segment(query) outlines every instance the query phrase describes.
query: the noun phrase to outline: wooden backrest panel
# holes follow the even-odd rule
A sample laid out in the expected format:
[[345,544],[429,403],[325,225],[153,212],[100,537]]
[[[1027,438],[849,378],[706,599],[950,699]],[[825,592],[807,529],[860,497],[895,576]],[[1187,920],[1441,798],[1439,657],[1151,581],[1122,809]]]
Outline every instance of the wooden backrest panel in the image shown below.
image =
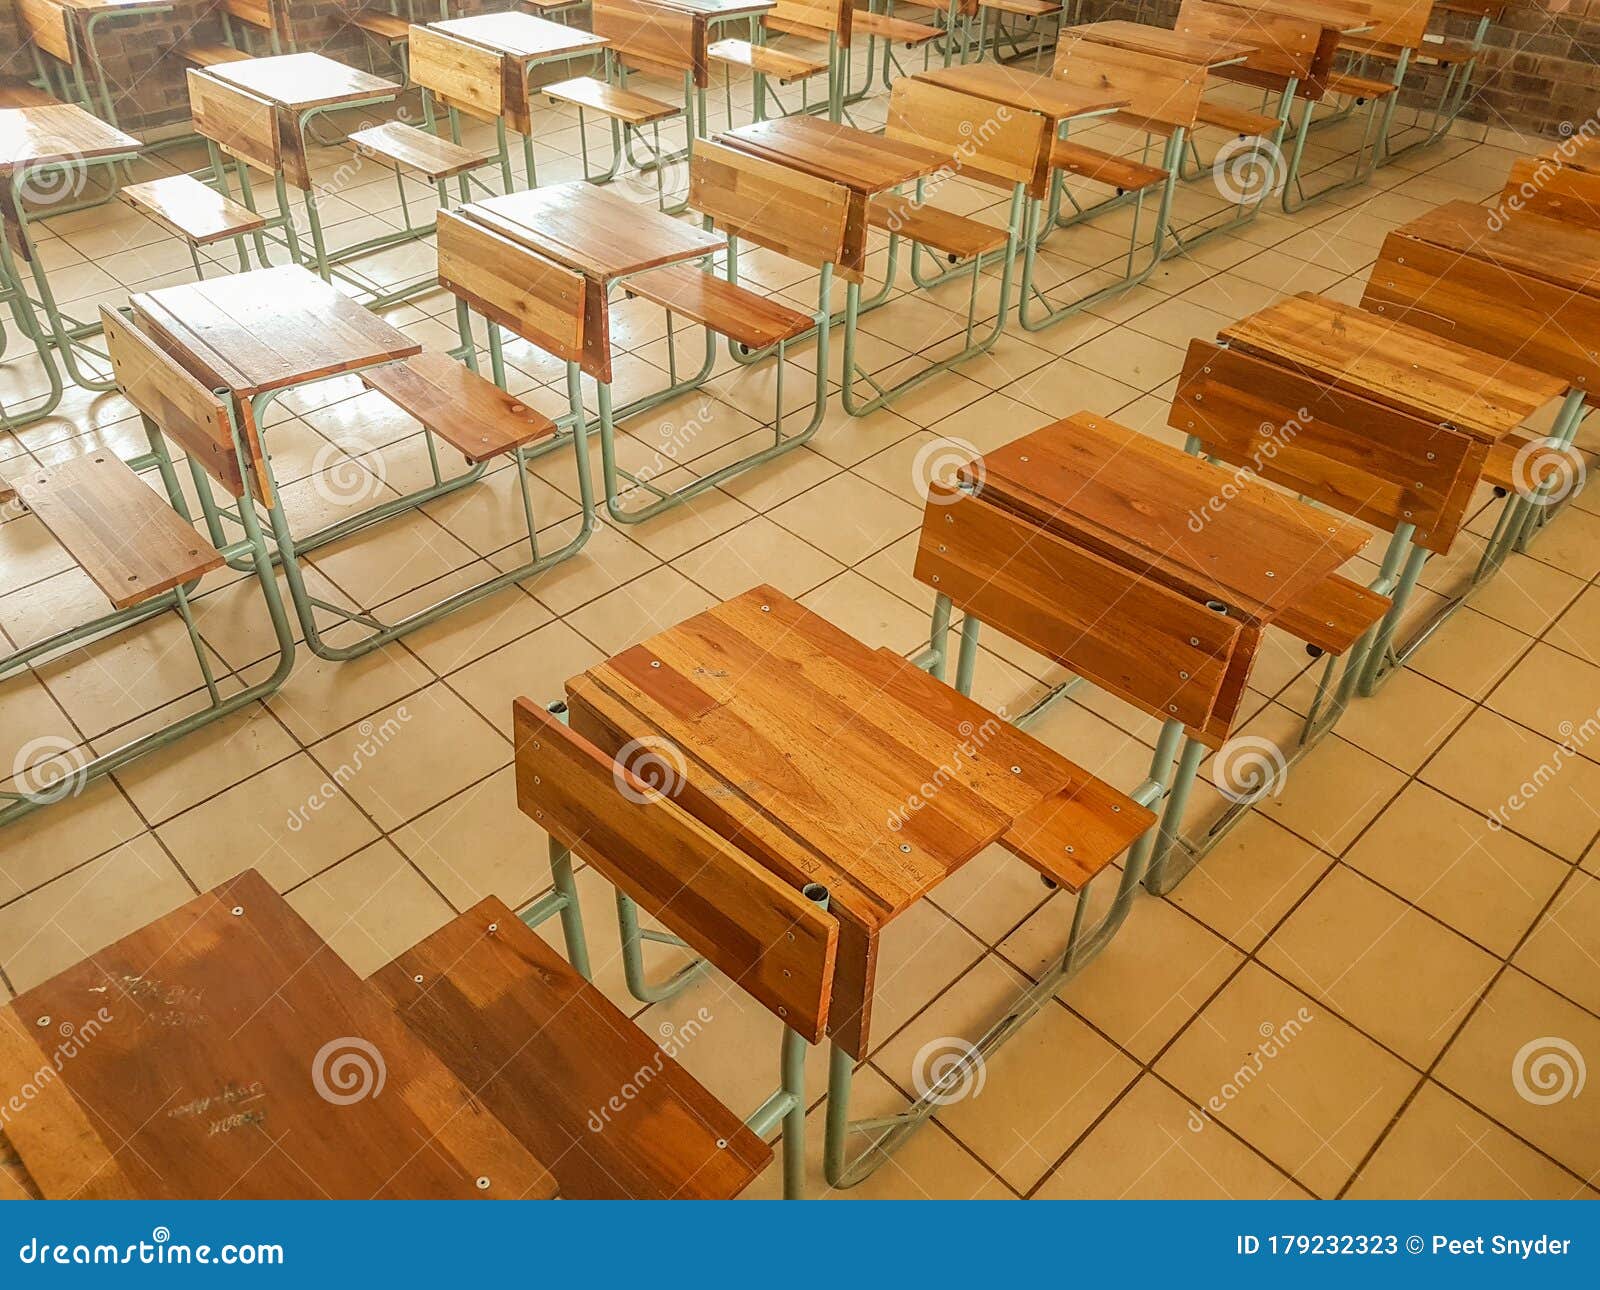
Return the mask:
[[1600,360],[1592,339],[1600,333],[1600,298],[1507,270],[1482,260],[1393,231],[1386,239],[1369,277],[1361,308],[1558,377],[1589,393],[1592,402],[1600,392]]
[[441,211],[436,215],[439,282],[487,318],[562,359],[589,367],[591,356],[585,349],[589,293],[585,275],[547,260],[456,213]]
[[1167,424],[1199,439],[1203,453],[1244,469],[1327,506],[1392,532],[1405,522],[1416,525],[1416,543],[1435,552],[1447,551],[1464,521],[1467,503],[1487,457],[1487,444],[1453,428],[1419,418],[1343,390],[1335,390],[1311,375],[1199,339],[1192,340]]
[[1432,10],[1432,0],[1367,0],[1370,11],[1370,30],[1361,33],[1357,39],[1414,49],[1420,47]]
[[219,396],[202,385],[146,335],[134,328],[118,311],[102,305],[100,315],[115,380],[127,399],[206,470],[231,496],[239,497],[244,491],[240,461],[234,445],[227,406]]
[[592,26],[595,33],[609,38],[611,50],[623,64],[649,70],[690,72],[697,86],[707,86],[709,76],[706,49],[706,25],[686,11],[643,0],[592,0]]
[[948,596],[955,605],[1157,717],[1178,719],[1197,733],[1207,727],[1239,638],[1240,623],[1104,558],[975,495],[937,484],[931,486],[914,572],[916,578]]
[[223,0],[223,7],[229,16],[257,29],[268,32],[274,30],[277,18],[272,0]]
[[768,16],[783,22],[790,22],[824,31],[837,33],[842,44],[848,44],[852,34],[852,18],[854,7],[852,0],[778,0]]
[[1245,70],[1269,77],[1306,79],[1311,73],[1321,34],[1320,24],[1287,13],[1251,12],[1212,0],[1183,0],[1176,19],[1175,30],[1182,34],[1224,42],[1242,42],[1258,47],[1242,64],[1217,70],[1229,79],[1253,79],[1238,75]]
[[68,14],[65,8],[54,0],[16,0],[16,13],[21,24],[39,49],[64,63],[71,64],[74,60],[73,45]]
[[[885,137],[924,146],[950,156],[948,177],[967,177],[1009,188],[1018,183],[1027,185],[1030,195],[1043,197],[1048,173],[1052,133],[1048,120],[1036,113],[1014,108],[911,77],[900,77],[892,86]],[[936,174],[931,181],[937,183],[942,176]]]
[[1507,212],[1505,219],[1515,218],[1515,212],[1524,211],[1600,229],[1600,174],[1563,165],[1559,157],[1520,157],[1513,165],[1501,197],[1500,207]]
[[825,1034],[838,939],[838,920],[727,841],[530,700],[520,697],[514,704],[516,782],[519,807],[559,843],[591,863],[615,885],[809,1041],[818,1042]]
[[1153,54],[1106,45],[1079,35],[1070,26],[1062,32],[1051,74],[1074,88],[1111,93],[1130,101],[1117,116],[1126,121],[1192,128],[1205,82],[1206,68]]
[[471,44],[425,26],[414,24],[408,29],[409,70],[412,81],[428,90],[448,105],[481,120],[494,121],[502,115],[505,104],[501,57],[497,52]]
[[271,174],[280,168],[283,152],[277,112],[272,104],[236,88],[197,69],[189,69],[186,74],[193,124],[198,133],[214,142],[226,153]]
[[859,249],[850,247],[859,214],[848,188],[717,143],[697,141],[690,164],[689,205],[709,217],[718,230],[756,243],[808,265],[849,264]]

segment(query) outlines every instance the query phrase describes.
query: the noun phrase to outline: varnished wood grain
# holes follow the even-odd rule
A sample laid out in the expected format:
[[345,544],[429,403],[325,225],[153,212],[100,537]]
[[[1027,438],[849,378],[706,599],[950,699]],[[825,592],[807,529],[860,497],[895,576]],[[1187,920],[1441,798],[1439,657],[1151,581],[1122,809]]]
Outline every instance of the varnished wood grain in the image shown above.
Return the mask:
[[1052,119],[1021,108],[1006,108],[989,99],[916,78],[901,77],[891,89],[885,137],[944,154],[949,174],[992,184],[1008,191],[1016,184],[1023,184],[1031,197],[1043,198],[1048,177],[1050,146],[1053,136]]
[[402,88],[396,83],[338,62],[319,53],[308,52],[268,56],[221,64],[210,69],[208,74],[264,99],[295,112],[347,102],[393,97]]
[[811,266],[834,263],[859,279],[865,256],[865,220],[860,218],[859,204],[847,187],[720,144],[708,142],[697,146],[690,163],[689,205],[711,219],[713,227]]
[[718,142],[792,167],[805,173],[843,185],[867,197],[922,177],[936,174],[948,159],[937,151],[912,144],[902,143],[849,126],[798,114],[741,127],[718,136]]
[[971,63],[913,73],[915,78],[981,97],[1022,110],[1038,113],[1050,119],[1054,127],[1076,117],[1128,106],[1128,99],[1069,86],[1043,73],[994,63]]
[[365,369],[360,375],[367,386],[380,392],[475,464],[555,435],[558,429],[552,420],[445,353],[427,352],[397,363]]
[[501,56],[498,52],[425,26],[411,25],[407,38],[409,71],[412,80],[440,97],[446,104],[480,120],[495,121],[505,111],[505,86],[500,67]]
[[1051,75],[1076,90],[1108,94],[1128,101],[1128,105],[1115,118],[1137,127],[1165,131],[1175,127],[1192,130],[1206,75],[1206,67],[1147,52],[1103,44],[1075,35],[1075,28],[1064,29],[1054,57]]

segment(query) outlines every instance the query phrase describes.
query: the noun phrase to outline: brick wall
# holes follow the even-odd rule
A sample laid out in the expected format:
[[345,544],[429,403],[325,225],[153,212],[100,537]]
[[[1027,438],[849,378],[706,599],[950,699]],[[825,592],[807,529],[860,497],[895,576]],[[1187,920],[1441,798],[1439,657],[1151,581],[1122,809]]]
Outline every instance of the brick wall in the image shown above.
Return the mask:
[[[1504,17],[1491,27],[1475,79],[1477,93],[1466,115],[1494,128],[1555,136],[1564,122],[1576,126],[1600,111],[1600,0],[1512,0]],[[116,91],[120,120],[130,130],[155,129],[184,121],[187,112],[182,62],[169,51],[182,38],[220,39],[220,22],[208,0],[175,0],[171,14],[140,17],[103,28],[99,43],[108,75]],[[300,49],[318,50],[358,66],[366,66],[370,44],[346,19],[374,0],[291,0],[293,32]],[[32,53],[23,46],[12,0],[0,1],[0,72],[32,76]],[[1137,5],[1126,0],[1088,0],[1083,17],[1135,16],[1170,26],[1178,9],[1177,0],[1147,0]],[[1407,102],[1432,102],[1442,83],[1442,71],[1418,68],[1408,78]],[[1470,38],[1476,20],[1452,14],[1433,27],[1453,37]],[[504,6],[504,0],[452,0],[451,11],[460,13]],[[390,71],[382,52],[374,52],[374,67],[381,75]],[[419,13],[433,13],[434,0],[417,0]]]

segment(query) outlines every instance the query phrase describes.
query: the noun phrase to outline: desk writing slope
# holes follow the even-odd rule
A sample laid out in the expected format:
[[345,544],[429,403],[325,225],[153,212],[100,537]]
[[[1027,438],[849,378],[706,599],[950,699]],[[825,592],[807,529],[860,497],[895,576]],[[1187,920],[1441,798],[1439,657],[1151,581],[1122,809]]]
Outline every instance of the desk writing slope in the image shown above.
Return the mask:
[[[552,1177],[407,1028],[375,988],[361,981],[258,874],[249,871],[17,998],[0,1016],[0,1089],[38,1088],[37,1097],[7,1127],[21,1162],[46,1198],[389,1198],[550,1197]],[[36,1072],[60,1064],[53,1079],[38,1081]],[[340,1054],[365,1064],[340,1065]]]

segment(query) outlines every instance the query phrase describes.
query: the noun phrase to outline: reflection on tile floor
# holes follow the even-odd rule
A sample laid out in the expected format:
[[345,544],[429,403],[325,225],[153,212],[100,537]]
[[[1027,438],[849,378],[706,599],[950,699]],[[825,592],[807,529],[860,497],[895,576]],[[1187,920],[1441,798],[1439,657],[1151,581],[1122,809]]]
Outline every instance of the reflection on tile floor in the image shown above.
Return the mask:
[[[1588,1197],[1600,1168],[1600,1122],[1581,1100],[1541,1097],[1537,1054],[1600,1056],[1600,506],[1592,490],[1418,656],[1414,671],[1365,704],[1170,898],[1140,897],[1121,939],[990,1063],[981,1091],[952,1106],[854,1196]],[[1145,285],[1040,334],[1008,333],[991,354],[858,421],[832,403],[811,444],[650,524],[602,526],[578,558],[354,663],[328,664],[304,652],[278,694],[0,834],[0,982],[11,996],[246,867],[258,868],[359,971],[368,972],[487,894],[523,906],[545,886],[542,835],[513,805],[507,723],[513,696],[553,699],[568,674],[714,601],[768,580],[873,645],[915,651],[932,597],[908,576],[921,503],[913,463],[942,434],[985,448],[1084,407],[1175,442],[1163,419],[1187,339],[1295,290],[1355,300],[1385,230],[1443,200],[1497,194],[1515,152],[1476,141],[1477,127],[1381,169],[1372,182],[1288,218],[1269,208],[1249,225],[1162,266]],[[1072,904],[996,848],[896,926],[883,951],[879,1045],[855,1089],[859,1111],[887,1113],[906,1101],[925,1044],[978,1031],[1063,942]],[[520,562],[518,501],[507,463],[475,490],[319,550],[310,561],[316,594],[388,617],[450,586],[463,569]],[[0,772],[38,735],[98,746],[198,689],[181,630],[160,621],[0,681]],[[359,462],[375,494],[406,492],[427,462],[415,423],[349,378],[297,392],[268,431],[286,498],[303,523],[326,519],[342,502],[321,474]],[[599,983],[654,1034],[703,1008],[714,1021],[680,1056],[718,1095],[749,1111],[776,1081],[777,1022],[714,976],[667,1003],[640,1009],[623,989],[606,884],[581,874]],[[40,254],[73,314],[190,276],[162,230],[117,203],[50,221]],[[674,474],[685,479],[749,450],[769,419],[770,379],[719,357],[711,385],[642,419],[622,441],[623,460],[650,460],[669,441]],[[0,625],[13,647],[104,607],[33,517],[9,513],[0,527]],[[70,391],[59,414],[0,439],[0,473],[106,446],[132,456],[144,434],[119,397]],[[1127,786],[1142,775],[1153,723],[1115,701],[1085,694],[1053,710],[1038,733],[1074,759]],[[206,579],[197,619],[225,685],[258,678],[273,643],[259,600],[225,571]],[[962,291],[896,296],[863,325],[862,360],[884,370],[961,327]],[[332,240],[401,222],[392,177],[326,149],[316,158]],[[1018,711],[1060,674],[1031,651],[991,638],[980,655],[979,698]],[[658,311],[636,302],[618,307],[619,383],[643,390],[666,379],[668,333]],[[1254,728],[1304,712],[1310,660],[1277,640],[1253,677]],[[1045,282],[1069,282],[1115,258],[1122,226],[1117,217],[1055,235],[1040,260]],[[540,524],[554,531],[578,512],[573,464],[558,453],[535,463]],[[454,344],[452,300],[436,290],[388,310],[388,318],[432,348]],[[548,106],[538,141],[542,182],[579,178],[577,120]],[[560,372],[528,345],[509,344],[508,386],[543,409],[560,408]],[[740,257],[749,282],[814,305],[814,279],[769,252]],[[357,266],[379,284],[431,272],[434,252],[424,241]],[[1005,197],[957,178],[938,202],[998,223]],[[12,355],[0,369],[0,398],[10,403],[42,389],[37,365]],[[1180,223],[1221,209],[1203,181],[1180,190]],[[1313,136],[1314,163],[1339,165],[1351,140],[1339,126]],[[342,774],[374,728],[393,732],[361,772]],[[817,1156],[824,1060],[809,1063]],[[1484,818],[1516,793],[1525,805],[1492,830]],[[620,192],[651,202],[654,184],[622,180]],[[860,124],[882,123],[880,97],[857,109]],[[1113,126],[1083,136],[1116,147]]]

